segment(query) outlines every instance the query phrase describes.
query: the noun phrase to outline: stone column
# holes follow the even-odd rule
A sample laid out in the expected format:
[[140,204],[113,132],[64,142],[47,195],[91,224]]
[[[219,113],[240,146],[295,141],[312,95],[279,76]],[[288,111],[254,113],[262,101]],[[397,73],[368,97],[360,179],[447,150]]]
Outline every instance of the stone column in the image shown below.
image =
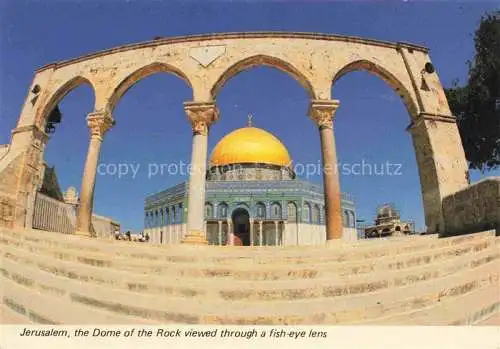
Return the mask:
[[80,201],[78,210],[76,234],[80,235],[91,236],[91,224],[97,167],[99,159],[101,146],[105,134],[115,123],[109,112],[95,112],[88,115],[87,120],[91,135],[87,156],[84,169],[80,194]]
[[342,227],[341,200],[339,178],[337,167],[337,161],[336,150],[333,126],[333,117],[339,105],[338,100],[312,100],[309,112],[312,119],[318,124],[321,142],[323,173],[323,181],[326,211],[325,219],[326,225],[327,241],[342,238]]
[[218,244],[221,245],[222,245],[222,221],[219,220],[218,223]]
[[259,246],[262,246],[263,242],[263,221],[259,221]]
[[186,102],[184,105],[185,111],[192,126],[193,132],[192,152],[189,183],[188,200],[187,234],[181,243],[198,244],[207,244],[206,233],[204,227],[205,182],[207,155],[207,142],[209,126],[214,122],[218,120],[218,111],[214,102]]
[[254,220],[252,219],[249,220],[250,236],[250,246],[253,246],[254,244],[254,229],[253,224],[254,226]]
[[279,238],[278,234],[279,232],[279,221],[274,221],[275,227],[275,246],[278,246]]

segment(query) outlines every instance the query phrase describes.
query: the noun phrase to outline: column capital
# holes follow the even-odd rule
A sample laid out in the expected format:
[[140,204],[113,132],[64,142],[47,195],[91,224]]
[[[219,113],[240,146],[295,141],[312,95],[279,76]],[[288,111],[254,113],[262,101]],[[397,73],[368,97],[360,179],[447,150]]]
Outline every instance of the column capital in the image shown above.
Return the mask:
[[190,122],[192,126],[193,132],[195,134],[207,135],[210,125],[215,122],[219,119],[219,112],[214,101],[206,102],[189,102],[184,102],[184,109]]
[[111,116],[109,112],[96,111],[98,112],[93,112],[88,114],[87,119],[87,123],[91,133],[91,137],[97,137],[102,139],[105,134],[111,127],[115,125],[115,120]]
[[308,112],[311,118],[317,123],[320,128],[333,128],[333,119],[336,111],[339,106],[339,100],[311,100],[310,106]]

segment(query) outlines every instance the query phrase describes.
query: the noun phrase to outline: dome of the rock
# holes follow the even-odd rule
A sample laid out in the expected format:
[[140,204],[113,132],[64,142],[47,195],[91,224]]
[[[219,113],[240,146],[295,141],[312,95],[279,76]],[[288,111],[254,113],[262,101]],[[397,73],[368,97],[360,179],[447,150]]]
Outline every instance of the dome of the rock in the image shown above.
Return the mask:
[[233,164],[264,164],[280,166],[291,166],[291,159],[288,151],[281,141],[276,137],[270,133],[262,129],[250,126],[247,126],[233,131],[222,138],[213,150],[210,159],[211,166],[223,166]]

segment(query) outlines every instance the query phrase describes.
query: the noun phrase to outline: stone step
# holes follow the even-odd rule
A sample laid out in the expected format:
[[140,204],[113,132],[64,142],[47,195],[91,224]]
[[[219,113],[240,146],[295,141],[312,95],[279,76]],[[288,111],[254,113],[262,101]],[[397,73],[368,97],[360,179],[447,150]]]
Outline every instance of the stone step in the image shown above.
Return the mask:
[[30,321],[28,317],[19,313],[7,305],[3,303],[1,304],[0,305],[0,324],[31,324],[32,322]]
[[258,281],[252,280],[235,280],[224,278],[194,278],[184,277],[166,278],[162,276],[138,274],[111,268],[98,268],[79,263],[64,261],[44,256],[38,256],[25,251],[10,247],[4,247],[3,270],[7,271],[27,267],[40,269],[55,275],[132,291],[176,296],[193,297],[221,298],[229,300],[264,300],[330,297],[342,295],[369,292],[442,277],[463,271],[468,268],[473,268],[485,263],[494,261],[500,258],[500,251],[497,244],[488,244],[470,254],[451,257],[439,261],[439,269],[436,270],[435,264],[423,264],[403,269],[381,270],[367,274],[339,275],[334,272],[315,279],[305,279],[300,281],[285,279]]
[[[486,237],[481,240],[468,241],[456,246],[443,248],[431,252],[422,252],[418,254],[406,254],[395,257],[385,257],[375,258],[368,261],[336,263],[316,263],[307,265],[279,264],[270,265],[242,266],[236,265],[230,268],[224,266],[204,264],[197,265],[192,263],[168,263],[136,261],[121,257],[108,257],[97,259],[87,253],[62,251],[61,252],[40,248],[35,244],[4,244],[8,239],[1,240],[0,249],[5,257],[12,253],[26,257],[21,251],[29,251],[29,255],[33,255],[33,251],[40,256],[51,257],[63,261],[69,261],[90,266],[105,267],[127,272],[148,275],[160,275],[171,278],[221,278],[233,280],[283,280],[329,278],[343,276],[359,275],[381,271],[405,269],[421,265],[429,265],[433,263],[441,263],[447,259],[474,253],[494,245],[498,248],[500,240],[493,237]],[[57,262],[52,261],[47,263],[52,264]]]
[[[455,297],[459,295],[498,281],[499,263],[490,262],[468,271],[436,280],[425,281],[390,290],[384,290],[368,294],[339,296],[335,300],[324,298],[289,301],[274,301],[270,307],[268,302],[209,300],[202,298],[189,299],[178,297],[164,297],[121,290],[105,286],[87,283],[56,276],[38,269],[31,270],[36,286],[42,289],[56,288],[64,291],[66,295],[71,295],[72,301],[117,313],[142,317],[156,321],[182,323],[268,324],[300,324],[345,323],[359,318],[366,319],[421,308],[436,303],[438,298]],[[29,275],[24,267],[23,275]]]
[[411,325],[469,325],[482,322],[500,313],[500,285],[493,283],[472,292],[466,293],[460,296],[445,300],[440,302],[434,306],[393,316],[381,318],[376,321],[361,323],[364,325],[396,325],[400,324]]
[[[32,283],[21,284],[27,282],[28,278],[14,280],[7,278],[3,275],[1,278],[3,302],[3,306],[6,306],[11,309],[17,309],[17,314],[22,317],[25,317],[29,322],[43,324],[140,324],[152,324],[157,323],[147,319],[108,312],[92,307],[88,307],[80,303],[72,301],[73,295],[65,291],[63,284],[49,286],[44,284]],[[34,288],[35,285],[42,288]]]
[[198,262],[202,260],[209,260],[213,263],[234,265],[235,261],[240,264],[273,263],[277,260],[288,263],[307,263],[321,261],[345,261],[359,259],[366,259],[388,255],[394,255],[424,250],[435,247],[459,244],[468,240],[482,239],[486,236],[492,236],[491,232],[481,233],[451,238],[430,240],[420,236],[392,242],[388,240],[377,248],[376,242],[364,241],[358,244],[344,244],[328,246],[302,246],[297,248],[281,247],[256,248],[204,246],[171,246],[167,245],[157,246],[147,246],[143,244],[135,244],[119,241],[98,240],[47,232],[27,233],[17,233],[12,230],[4,230],[0,236],[4,237],[8,236],[27,241],[35,242],[39,245],[63,246],[67,250],[85,251],[98,253],[104,249],[108,257],[114,254],[130,258],[176,262]]

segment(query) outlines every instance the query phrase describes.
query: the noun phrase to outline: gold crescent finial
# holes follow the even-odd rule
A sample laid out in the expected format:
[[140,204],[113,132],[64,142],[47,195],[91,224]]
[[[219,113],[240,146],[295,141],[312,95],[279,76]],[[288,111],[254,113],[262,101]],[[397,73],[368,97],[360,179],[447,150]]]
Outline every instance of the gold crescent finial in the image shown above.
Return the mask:
[[252,114],[249,113],[248,116],[248,127],[252,127],[252,118],[253,118]]

